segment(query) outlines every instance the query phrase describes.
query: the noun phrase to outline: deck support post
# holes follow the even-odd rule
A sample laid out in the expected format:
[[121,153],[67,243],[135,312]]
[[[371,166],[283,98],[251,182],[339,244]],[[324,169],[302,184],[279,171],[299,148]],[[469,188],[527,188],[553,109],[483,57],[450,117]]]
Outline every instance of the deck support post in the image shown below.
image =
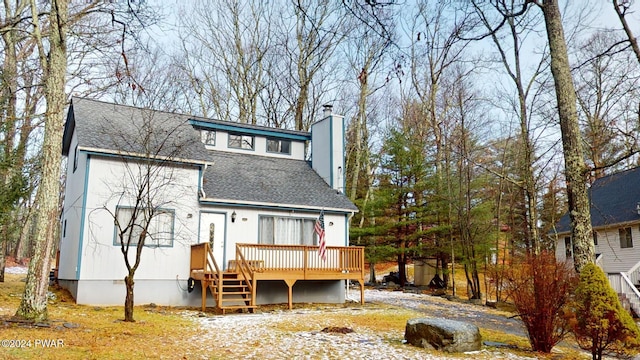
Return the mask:
[[208,285],[207,286],[207,281],[203,279],[202,281],[201,279],[202,298],[202,311],[204,312],[206,308],[206,301]]
[[358,281],[360,285],[361,300],[361,304],[363,305],[365,304],[364,287],[364,281],[359,279]]
[[252,276],[251,283],[252,281],[252,290],[251,288],[252,305],[256,306],[256,302],[257,284],[257,280],[255,276]]
[[296,281],[295,279],[286,279],[284,280],[288,287],[288,306],[289,310],[292,310],[292,288]]

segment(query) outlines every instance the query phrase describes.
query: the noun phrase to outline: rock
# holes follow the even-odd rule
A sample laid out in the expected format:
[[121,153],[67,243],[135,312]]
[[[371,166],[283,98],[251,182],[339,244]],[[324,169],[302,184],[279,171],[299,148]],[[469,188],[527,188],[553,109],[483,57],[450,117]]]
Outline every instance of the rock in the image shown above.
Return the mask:
[[408,320],[406,325],[405,336],[405,340],[412,345],[429,349],[433,349],[448,352],[463,352],[480,350],[482,345],[481,337],[477,326],[469,323],[441,318],[418,318]]
[[63,324],[64,329],[65,328],[72,329],[78,328],[80,325],[75,323],[69,323],[67,322]]

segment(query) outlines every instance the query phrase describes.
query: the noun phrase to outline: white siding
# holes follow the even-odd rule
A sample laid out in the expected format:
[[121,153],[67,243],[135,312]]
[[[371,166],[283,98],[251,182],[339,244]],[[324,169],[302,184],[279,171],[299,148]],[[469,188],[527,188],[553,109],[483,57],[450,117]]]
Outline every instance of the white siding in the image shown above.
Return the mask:
[[[109,211],[115,212],[116,206],[132,205],[132,200],[120,197],[124,184],[130,185],[125,174],[125,166],[118,158],[108,159],[95,157],[91,159],[91,172],[87,186],[91,190],[87,196],[85,226],[83,237],[80,280],[122,280],[127,273],[120,247],[114,243],[115,231],[113,218]],[[155,189],[156,196],[164,198],[161,208],[175,210],[174,229],[174,241],[172,247],[144,247],[141,263],[135,275],[136,280],[149,279],[185,279],[189,277],[190,244],[197,242],[198,203],[197,199],[198,169],[193,167],[168,167],[164,175],[173,177],[169,184]],[[130,260],[134,261],[135,251],[132,248]]]
[[[74,132],[71,141],[69,155],[67,161],[65,193],[61,223],[62,229],[59,247],[60,253],[60,260],[58,274],[59,279],[76,279],[77,264],[83,201],[84,195],[84,185],[87,163],[87,155],[83,152],[79,152],[76,168],[74,172],[75,150],[77,143],[77,138]],[[66,229],[63,227],[66,221]]]
[[618,273],[627,271],[640,261],[640,233],[638,224],[627,226],[632,228],[633,248],[620,248],[620,242],[618,228],[614,228],[605,230],[598,230],[598,245],[596,245],[596,253],[603,254],[602,266],[605,273]]
[[228,133],[224,131],[216,130],[216,142],[214,146],[210,145],[205,146],[207,149],[214,150],[263,156],[294,159],[297,160],[305,160],[305,142],[301,141],[291,140],[291,154],[280,154],[271,152],[267,152],[267,138],[264,136],[254,136],[254,150],[246,149],[228,148]]
[[[245,243],[258,244],[259,222],[259,216],[273,216],[299,218],[311,219],[315,221],[320,213],[315,213],[268,210],[241,208],[225,208],[227,209],[215,208],[218,210],[227,210],[227,234],[225,256],[226,262],[230,259],[235,259],[236,243]],[[325,239],[328,246],[347,246],[346,239],[346,223],[344,215],[335,215],[325,213]],[[234,210],[237,215],[236,223],[231,223],[231,214]]]
[[[640,229],[638,224],[627,226],[632,228],[633,248],[620,248],[619,228],[597,229],[598,237],[598,243],[595,247],[595,254],[602,254],[602,258],[601,265],[605,273],[613,273],[626,272],[640,261]],[[560,260],[565,260],[565,246],[564,237],[569,235],[559,235],[556,250],[556,258]]]
[[343,191],[344,183],[344,141],[343,116],[331,115],[317,122],[312,125],[312,141],[311,145],[312,167],[331,187],[337,190]]

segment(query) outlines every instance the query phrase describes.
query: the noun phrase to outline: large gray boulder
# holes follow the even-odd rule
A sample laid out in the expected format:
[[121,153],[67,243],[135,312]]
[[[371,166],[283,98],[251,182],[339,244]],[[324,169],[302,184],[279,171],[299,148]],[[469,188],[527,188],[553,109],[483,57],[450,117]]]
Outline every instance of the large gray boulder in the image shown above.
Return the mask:
[[462,352],[480,350],[482,345],[481,337],[477,326],[469,323],[441,318],[418,318],[408,320],[406,325],[405,336],[405,340],[412,345],[429,349],[433,349],[448,352]]

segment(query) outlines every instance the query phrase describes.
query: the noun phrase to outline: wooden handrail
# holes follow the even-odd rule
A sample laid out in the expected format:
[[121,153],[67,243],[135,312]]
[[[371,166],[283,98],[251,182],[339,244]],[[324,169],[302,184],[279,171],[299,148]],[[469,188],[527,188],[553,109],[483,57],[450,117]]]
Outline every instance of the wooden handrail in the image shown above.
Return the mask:
[[243,278],[248,287],[249,291],[253,292],[253,287],[252,283],[253,275],[254,270],[252,265],[248,263],[241,252],[237,246],[236,249],[236,268],[238,272]]
[[322,260],[318,254],[318,246],[292,245],[236,244],[236,260],[242,259],[246,266],[251,267],[246,261],[260,261],[264,265],[260,270],[266,271],[287,270],[307,271],[308,270],[334,272],[360,272],[364,279],[364,247],[334,247],[330,246],[326,248],[326,260]]

